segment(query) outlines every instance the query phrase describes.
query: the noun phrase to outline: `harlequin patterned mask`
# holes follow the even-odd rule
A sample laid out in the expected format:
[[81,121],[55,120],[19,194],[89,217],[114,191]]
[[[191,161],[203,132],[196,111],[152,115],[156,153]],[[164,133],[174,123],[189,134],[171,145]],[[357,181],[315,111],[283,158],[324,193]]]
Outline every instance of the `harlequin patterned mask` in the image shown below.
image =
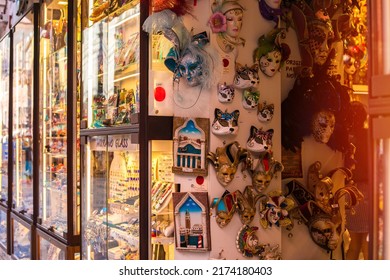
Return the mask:
[[237,171],[238,166],[241,161],[245,161],[247,158],[247,153],[245,149],[242,149],[237,141],[235,141],[223,147],[218,147],[215,152],[217,153],[209,152],[207,157],[213,164],[217,174],[217,178],[221,185],[225,187],[233,180]]
[[268,129],[267,131],[263,131],[260,127],[259,129],[253,126],[251,126],[250,133],[250,135],[247,141],[246,146],[247,150],[254,153],[261,153],[272,150],[272,140],[274,132],[274,130],[272,129]]
[[259,206],[260,218],[260,223],[264,229],[271,227],[273,225],[285,227],[285,226],[289,226],[292,222],[289,216],[289,212],[295,205],[293,200],[282,195],[279,193],[275,192],[269,194],[262,199]]
[[219,227],[223,228],[224,227],[228,225],[233,217],[234,214],[236,209],[236,194],[234,193],[230,193],[230,192],[226,190],[222,196],[221,198],[215,198],[211,208],[215,207],[216,217],[216,221]]
[[262,193],[266,189],[267,189],[276,172],[282,172],[284,168],[281,163],[273,159],[271,152],[266,152],[261,154],[257,159],[257,163],[254,164],[253,158],[252,163],[248,165],[247,170],[251,174],[252,180],[252,185],[258,193]]
[[211,130],[213,134],[218,135],[236,135],[238,132],[239,127],[238,126],[238,119],[240,114],[239,110],[236,110],[231,113],[226,112],[228,111],[223,112],[223,111],[217,108],[215,110],[215,118],[212,124]]
[[222,84],[218,83],[217,87],[218,97],[219,102],[224,103],[230,103],[233,101],[235,94],[235,90],[233,86],[231,85],[227,85],[226,82]]

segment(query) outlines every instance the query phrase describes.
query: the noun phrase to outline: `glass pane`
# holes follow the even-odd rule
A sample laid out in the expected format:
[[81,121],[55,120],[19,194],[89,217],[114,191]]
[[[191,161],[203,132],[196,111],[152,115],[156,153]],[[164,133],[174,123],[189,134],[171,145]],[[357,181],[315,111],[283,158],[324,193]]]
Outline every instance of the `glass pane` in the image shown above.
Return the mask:
[[33,211],[32,163],[33,157],[32,129],[33,123],[33,83],[34,33],[33,13],[31,11],[15,28],[13,48],[13,136],[13,151],[14,155],[13,162],[13,204],[18,211],[32,215]]
[[14,235],[13,244],[13,255],[18,259],[31,259],[31,231],[26,227],[22,224],[15,220],[13,220],[13,231]]
[[0,243],[5,249],[7,246],[7,215],[5,211],[0,210]]
[[0,43],[0,110],[0,127],[1,131],[0,142],[0,161],[1,165],[0,176],[0,201],[4,202],[8,202],[8,141],[9,137],[8,133],[9,121],[9,92],[10,56],[10,40],[7,35]]
[[175,247],[174,244],[174,212],[172,198],[172,194],[175,190],[174,175],[172,172],[173,160],[173,153],[172,149],[173,145],[172,141],[152,141],[152,185],[150,197],[151,197],[151,209],[152,214],[151,221],[151,228],[152,260],[173,260]]
[[[139,112],[139,41],[140,19],[139,4],[134,5],[140,1],[131,1],[130,3],[124,4],[107,17],[103,17],[100,21],[90,21],[88,26],[83,30],[83,103],[82,118],[87,121],[88,128],[96,128],[112,126],[119,126],[132,123],[132,119],[133,115]],[[93,14],[97,12],[97,7],[91,7],[89,19],[93,18]]]
[[111,259],[115,260],[126,259],[138,259],[139,235],[139,155],[138,145],[131,143],[130,135],[116,135],[114,136],[107,136],[91,137],[88,142],[89,144],[84,151],[85,158],[83,180],[83,218],[82,222],[83,228],[83,259]]
[[47,240],[41,237],[39,237],[40,251],[40,259],[43,260],[65,260],[65,251],[51,243]]
[[42,220],[42,224],[48,228],[61,234],[67,231],[67,169],[68,167],[67,156],[67,43],[66,38],[67,12],[67,1],[54,1],[47,5],[43,6],[43,11],[41,14],[40,60],[40,120],[40,149],[42,156],[40,163],[40,202],[39,215]]

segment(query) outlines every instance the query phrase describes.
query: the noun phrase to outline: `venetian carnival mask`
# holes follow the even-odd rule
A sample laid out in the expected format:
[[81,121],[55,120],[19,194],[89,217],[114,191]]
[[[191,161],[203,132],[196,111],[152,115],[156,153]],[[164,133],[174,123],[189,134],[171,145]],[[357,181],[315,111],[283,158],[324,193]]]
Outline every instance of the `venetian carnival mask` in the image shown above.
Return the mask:
[[216,221],[219,227],[223,228],[224,227],[228,225],[232,219],[236,209],[236,193],[230,193],[230,192],[226,190],[222,196],[221,198],[217,198],[213,200],[212,208],[216,207],[215,208],[216,216]]
[[164,62],[165,66],[173,73],[173,81],[178,84],[181,78],[185,79],[188,86],[193,87],[200,85],[209,87],[210,85],[211,73],[210,68],[212,64],[210,55],[206,52],[204,48],[209,42],[209,40],[206,32],[202,32],[194,35],[186,28],[178,15],[173,11],[169,9],[165,9],[161,11],[153,13],[146,19],[142,27],[145,32],[156,34],[163,34],[173,45],[173,46],[166,55]]
[[281,55],[280,51],[274,50],[273,50],[260,58],[260,69],[264,75],[271,77],[273,76],[279,71],[281,64]]
[[309,222],[309,231],[314,242],[321,247],[327,250],[334,250],[337,248],[340,237],[340,230],[341,219],[337,224],[332,220],[330,216],[326,215],[317,215]]
[[238,190],[234,193],[236,193],[237,201],[237,210],[240,217],[241,222],[244,224],[248,224],[248,225],[252,222],[255,215],[255,206],[257,199],[257,195],[256,195],[252,186],[246,186],[244,192],[242,193]]
[[331,25],[329,21],[315,20],[308,26],[309,35],[309,39],[308,41],[310,52],[314,60],[314,63],[318,65],[323,65],[327,61],[328,57],[331,47],[331,45],[335,36]]
[[273,159],[271,152],[266,152],[261,154],[256,160],[250,159],[252,161],[247,168],[248,171],[251,175],[252,181],[252,185],[258,193],[262,193],[266,189],[267,189],[276,172],[282,172],[284,168],[281,163]]
[[242,149],[237,141],[235,141],[223,147],[219,147],[216,149],[216,153],[209,152],[207,158],[211,161],[215,168],[217,174],[217,178],[221,185],[225,187],[233,180],[237,171],[238,166],[240,162],[246,160],[247,156],[247,153],[245,149]]
[[264,229],[272,226],[273,225],[285,227],[285,226],[289,226],[292,222],[289,216],[289,211],[295,206],[294,201],[290,198],[284,196],[279,193],[274,192],[267,195],[260,199],[259,209],[260,215],[260,223]]
[[328,143],[328,142],[332,135],[334,131],[335,125],[335,116],[332,112],[324,110],[317,112],[313,117],[311,126],[312,130],[312,134],[314,138],[317,142],[326,143],[324,144]]
[[180,64],[176,67],[178,68],[177,74],[176,74],[178,78],[182,77],[186,79],[188,85],[192,87],[200,85],[202,82],[203,77],[202,76],[202,60],[200,56],[195,55],[190,52],[187,52],[182,58],[179,63]]
[[263,251],[264,251],[264,247],[265,245],[260,244],[259,240],[256,234],[258,227],[251,226],[247,225],[244,225],[240,230],[238,233],[236,241],[238,251],[240,251],[244,257],[247,257],[260,256]]

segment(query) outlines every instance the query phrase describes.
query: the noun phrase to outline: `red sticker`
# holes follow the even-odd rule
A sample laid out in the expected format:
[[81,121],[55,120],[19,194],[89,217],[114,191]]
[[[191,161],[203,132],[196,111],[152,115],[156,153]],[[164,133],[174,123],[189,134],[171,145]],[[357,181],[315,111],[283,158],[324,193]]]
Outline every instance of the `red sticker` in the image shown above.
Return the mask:
[[196,181],[198,185],[202,185],[204,182],[204,177],[202,176],[197,176],[196,179]]
[[228,67],[230,62],[229,61],[229,60],[225,58],[224,60],[223,58],[223,65],[224,67]]
[[166,92],[164,88],[160,86],[159,86],[155,88],[154,93],[154,97],[156,101],[160,102],[164,100],[165,100],[166,96]]

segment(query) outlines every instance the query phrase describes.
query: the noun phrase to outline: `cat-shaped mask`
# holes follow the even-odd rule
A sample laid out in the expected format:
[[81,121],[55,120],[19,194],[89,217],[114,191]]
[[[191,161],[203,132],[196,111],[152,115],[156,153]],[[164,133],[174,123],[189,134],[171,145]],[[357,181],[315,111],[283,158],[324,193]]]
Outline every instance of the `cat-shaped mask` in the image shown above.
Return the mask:
[[234,86],[239,89],[245,89],[250,88],[256,86],[259,82],[259,68],[258,64],[253,64],[250,68],[246,65],[244,66],[239,63],[236,63],[235,71],[236,71],[234,79]]
[[258,106],[260,94],[259,91],[258,92],[256,88],[248,88],[250,89],[245,89],[243,92],[242,106],[246,109],[252,110],[257,108]]
[[251,126],[250,133],[250,135],[247,141],[246,146],[248,151],[255,153],[261,153],[267,151],[271,151],[272,149],[272,138],[274,133],[274,129],[268,129],[267,131],[263,131],[261,128],[259,129],[253,126]]
[[268,122],[272,120],[274,113],[274,104],[267,104],[267,102],[265,101],[261,104],[260,102],[258,105],[257,116],[259,121],[264,122]]
[[218,83],[217,88],[218,94],[218,98],[219,102],[224,103],[230,103],[233,101],[235,94],[235,90],[233,86],[234,85],[227,85],[226,82],[222,84]]
[[211,129],[213,134],[218,135],[236,135],[238,131],[238,119],[240,114],[239,110],[236,110],[231,113],[228,113],[227,110],[224,112],[216,107],[215,112],[215,118],[212,124],[212,125]]

